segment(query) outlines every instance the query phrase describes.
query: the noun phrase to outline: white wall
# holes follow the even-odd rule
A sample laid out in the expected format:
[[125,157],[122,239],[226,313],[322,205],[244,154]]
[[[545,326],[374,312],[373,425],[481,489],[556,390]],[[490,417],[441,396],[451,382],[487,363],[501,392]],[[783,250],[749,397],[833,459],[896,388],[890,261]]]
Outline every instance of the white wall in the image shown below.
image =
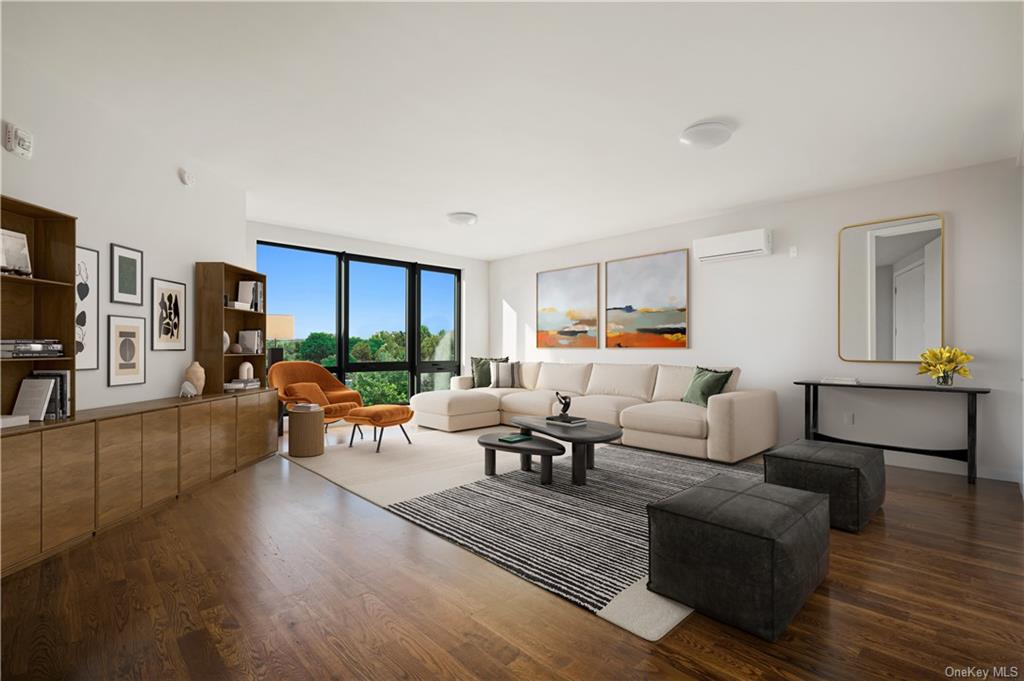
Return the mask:
[[[239,261],[244,257],[245,221],[245,191],[213,177],[200,164],[162,146],[149,134],[142,134],[110,112],[7,52],[3,56],[3,118],[30,130],[35,136],[34,156],[29,162],[2,152],[2,194],[77,216],[78,243],[100,251],[100,369],[77,373],[77,409],[81,409],[177,395],[194,347],[193,262],[203,260]],[[150,278],[156,276],[188,284],[189,309],[186,318],[188,349],[184,352],[153,352],[147,348],[147,383],[136,386],[107,387],[106,334],[107,314],[146,316],[148,335],[151,321]],[[111,241],[144,251],[144,307],[109,303],[109,250]],[[199,182],[189,189],[180,184],[175,173],[181,164],[196,173]]]
[[[836,234],[843,225],[920,213],[941,212],[947,218],[947,340],[976,355],[972,385],[991,387],[993,393],[979,399],[979,475],[1012,481],[1021,479],[1022,406],[1021,401],[1022,280],[1021,259],[1021,170],[1010,160],[784,203],[748,207],[723,215],[544,252],[491,262],[491,352],[520,359],[571,362],[631,362],[717,365],[734,364],[742,367],[741,387],[774,388],[780,395],[782,440],[795,439],[802,434],[802,390],[791,383],[794,379],[842,375],[874,381],[926,382],[913,364],[844,363],[837,356]],[[694,238],[758,227],[774,229],[774,256],[706,264],[690,263],[690,350],[601,349],[536,349],[534,337],[535,272],[542,270],[690,246]],[[966,411],[963,399],[948,395],[827,390],[823,397],[822,431],[839,436],[929,447],[963,447]],[[964,463],[906,454],[888,453],[891,463],[959,472],[966,471]],[[856,414],[853,427],[841,423],[844,411]],[[800,256],[790,259],[789,247],[797,246]]]
[[486,355],[488,347],[488,265],[486,261],[342,236],[257,222],[248,222],[246,264],[255,269],[256,263],[256,241],[264,241],[379,257],[448,267],[462,270],[462,333],[460,357],[465,371],[471,356]]

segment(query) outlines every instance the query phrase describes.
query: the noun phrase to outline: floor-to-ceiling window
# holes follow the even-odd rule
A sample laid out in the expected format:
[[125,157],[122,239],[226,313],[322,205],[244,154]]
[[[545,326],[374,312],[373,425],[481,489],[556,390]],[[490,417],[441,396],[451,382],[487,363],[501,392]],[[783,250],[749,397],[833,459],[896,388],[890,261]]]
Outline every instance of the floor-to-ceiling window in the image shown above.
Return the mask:
[[[450,377],[459,373],[460,271],[443,267],[259,242],[257,246],[257,268],[268,276],[268,347],[284,347],[286,359],[309,359],[330,368],[339,378],[360,392],[366,404],[405,403],[414,392],[447,388]],[[275,323],[285,330],[281,333],[295,338],[275,338]],[[294,322],[294,333],[290,332],[288,322]]]
[[436,268],[420,267],[418,271],[418,312],[419,316],[418,333],[415,344],[418,350],[419,361],[418,370],[418,390],[423,391],[449,388],[450,378],[459,373],[459,351],[457,334],[459,289],[459,277],[457,273]]
[[257,269],[267,275],[267,348],[283,348],[284,360],[306,360],[318,363],[333,370],[337,369],[338,317],[338,263],[336,254],[317,251],[257,244]]
[[410,264],[348,256],[346,260],[347,267],[346,326],[347,332],[343,351],[347,352],[346,383],[361,394],[366,403],[403,403],[409,400],[411,371],[409,347],[409,316]]

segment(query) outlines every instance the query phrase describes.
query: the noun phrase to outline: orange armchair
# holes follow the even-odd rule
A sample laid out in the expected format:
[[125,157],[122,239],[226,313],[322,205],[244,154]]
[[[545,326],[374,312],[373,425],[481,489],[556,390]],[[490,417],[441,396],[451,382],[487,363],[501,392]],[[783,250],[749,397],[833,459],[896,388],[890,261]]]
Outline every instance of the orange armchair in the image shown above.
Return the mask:
[[363,405],[360,394],[346,386],[324,367],[313,362],[305,361],[284,361],[273,364],[268,371],[268,385],[277,390],[279,402],[286,409],[293,404],[304,403],[315,403],[323,407],[325,425],[342,419],[350,410]]

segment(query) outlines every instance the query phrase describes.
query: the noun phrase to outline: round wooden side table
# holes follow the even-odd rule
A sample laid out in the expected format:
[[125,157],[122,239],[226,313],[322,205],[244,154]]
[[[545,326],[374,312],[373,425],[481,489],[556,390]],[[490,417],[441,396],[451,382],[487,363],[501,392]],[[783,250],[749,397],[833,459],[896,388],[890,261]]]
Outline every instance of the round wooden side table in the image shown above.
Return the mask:
[[288,456],[295,457],[310,457],[322,455],[324,451],[324,426],[323,422],[324,412],[321,408],[314,411],[304,411],[288,409],[289,420],[288,429]]

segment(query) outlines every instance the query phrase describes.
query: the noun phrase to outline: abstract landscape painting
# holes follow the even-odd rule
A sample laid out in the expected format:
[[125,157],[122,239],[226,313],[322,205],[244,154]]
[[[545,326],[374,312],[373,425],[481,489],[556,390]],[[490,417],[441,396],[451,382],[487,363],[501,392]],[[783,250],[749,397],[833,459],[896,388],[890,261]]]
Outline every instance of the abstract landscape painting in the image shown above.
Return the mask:
[[606,348],[688,348],[688,249],[673,251],[606,262]]
[[598,348],[598,264],[586,265],[537,273],[537,348]]

